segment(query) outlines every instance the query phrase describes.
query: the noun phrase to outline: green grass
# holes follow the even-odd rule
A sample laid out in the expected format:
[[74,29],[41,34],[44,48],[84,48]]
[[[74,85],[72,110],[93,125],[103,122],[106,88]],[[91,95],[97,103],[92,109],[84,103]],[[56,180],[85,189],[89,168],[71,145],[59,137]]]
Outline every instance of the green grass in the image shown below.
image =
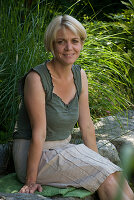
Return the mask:
[[[25,8],[21,1],[18,1],[16,5],[14,0],[9,1],[0,2],[1,11],[0,14],[1,25],[0,23],[0,89],[1,93],[0,98],[0,123],[1,131],[9,134],[8,138],[12,137],[12,134],[16,120],[18,107],[20,100],[18,93],[18,81],[29,69],[43,62],[47,59],[52,56],[46,52],[45,52],[43,40],[44,40],[44,32],[48,24],[53,16],[57,15],[58,10],[55,10],[55,5],[53,0],[50,4],[46,0],[40,1],[33,7],[31,9]],[[124,49],[125,43],[124,34],[132,34],[116,22],[110,23],[94,21],[88,21],[85,18],[84,23],[88,36],[80,57],[77,62],[79,64],[84,68],[88,76],[89,88],[89,99],[92,117],[95,119],[99,117],[105,116],[121,110],[129,108],[132,106],[133,92],[134,87],[130,71],[134,66],[132,57]],[[75,8],[74,4],[65,12],[72,13]],[[128,43],[130,43],[130,39],[128,39]]]
[[1,1],[1,10],[0,17],[1,21],[0,34],[1,36],[0,45],[0,92],[1,90],[0,104],[1,120],[2,128],[7,131],[13,131],[14,124],[15,122],[18,105],[20,100],[18,94],[18,80],[31,68],[38,64],[43,62],[48,58],[48,54],[45,52],[44,47],[43,41],[44,35],[44,31],[49,21],[53,17],[54,13],[50,13],[53,6],[53,2],[49,5],[46,3],[44,8],[39,10],[40,4],[39,4],[31,10],[27,11],[21,4],[16,6],[13,1],[9,2],[8,0],[7,5]]
[[105,116],[109,114],[113,114],[122,110],[122,109],[126,109],[132,106],[133,107],[132,99],[134,98],[134,96],[132,97],[132,90],[129,88],[134,88],[133,82],[131,78],[129,73],[129,69],[134,67],[133,61],[129,55],[125,52],[123,48],[120,47],[120,43],[124,41],[124,37],[119,37],[124,34],[125,30],[120,27],[120,32],[117,31],[115,35],[112,30],[117,27],[116,23],[97,22],[91,23],[88,22],[84,24],[87,31],[88,36],[85,43],[84,48],[78,61],[87,73],[89,85],[89,101],[92,114],[94,118]]

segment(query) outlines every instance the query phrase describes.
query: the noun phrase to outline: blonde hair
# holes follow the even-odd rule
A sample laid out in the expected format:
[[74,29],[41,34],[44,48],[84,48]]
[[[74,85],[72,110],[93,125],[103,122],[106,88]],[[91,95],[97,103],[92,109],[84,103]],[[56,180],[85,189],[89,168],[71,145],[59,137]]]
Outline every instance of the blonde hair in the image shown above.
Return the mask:
[[64,15],[62,16],[58,16],[52,19],[52,20],[48,26],[46,31],[45,33],[44,44],[45,42],[45,47],[47,51],[52,53],[53,55],[54,53],[53,44],[56,39],[56,35],[60,28],[61,29],[62,27],[66,28],[65,27],[71,30],[74,34],[79,35],[82,42],[83,43],[84,43],[84,39],[85,41],[87,34],[86,36],[86,31],[82,24],[77,20],[73,17],[68,15]]

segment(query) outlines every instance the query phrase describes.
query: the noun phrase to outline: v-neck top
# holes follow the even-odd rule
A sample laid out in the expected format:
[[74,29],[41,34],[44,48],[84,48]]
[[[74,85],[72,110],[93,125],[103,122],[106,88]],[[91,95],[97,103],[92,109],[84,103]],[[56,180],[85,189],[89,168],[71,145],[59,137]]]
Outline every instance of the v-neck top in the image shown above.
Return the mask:
[[20,82],[20,86],[21,102],[19,108],[18,118],[15,126],[14,135],[13,134],[14,139],[31,139],[32,135],[32,131],[29,118],[28,115],[25,105],[24,100],[24,89],[25,79],[28,73],[32,71],[34,71],[38,73],[40,77],[45,94],[46,98],[45,100],[46,104],[46,111],[45,109],[46,117],[46,141],[50,141],[63,140],[69,137],[75,125],[78,120],[79,114],[79,98],[81,91],[81,67],[78,65],[74,65],[72,66],[72,70],[74,81],[74,83],[76,87],[76,93],[74,97],[68,104],[64,103],[62,99],[57,95],[53,92],[53,84],[51,75],[47,67],[46,62],[33,68],[22,78]]

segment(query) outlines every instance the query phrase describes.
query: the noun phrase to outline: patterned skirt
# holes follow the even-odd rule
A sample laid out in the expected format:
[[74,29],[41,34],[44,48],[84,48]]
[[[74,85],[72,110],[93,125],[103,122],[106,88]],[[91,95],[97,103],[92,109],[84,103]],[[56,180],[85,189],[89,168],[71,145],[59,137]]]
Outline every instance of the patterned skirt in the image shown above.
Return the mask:
[[[77,145],[69,143],[71,138],[71,137],[61,141],[50,141],[44,142],[44,147],[40,161],[38,170],[37,183],[40,183],[42,185],[49,185],[64,188],[68,186],[71,186],[79,188],[82,187],[92,192],[95,192],[108,176],[113,173],[118,171],[122,171],[122,169],[107,159],[103,157],[99,154],[90,149],[86,145],[82,144]],[[30,142],[29,140],[19,139],[15,139],[13,147],[13,155],[16,173],[20,181],[24,183],[25,182],[26,172],[27,158]]]

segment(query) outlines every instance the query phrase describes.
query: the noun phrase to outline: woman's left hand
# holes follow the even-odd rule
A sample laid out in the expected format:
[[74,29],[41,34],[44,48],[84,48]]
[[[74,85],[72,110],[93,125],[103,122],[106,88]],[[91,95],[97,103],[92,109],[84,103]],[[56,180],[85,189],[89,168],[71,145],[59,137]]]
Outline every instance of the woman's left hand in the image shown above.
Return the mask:
[[42,192],[42,186],[40,184],[32,183],[30,184],[27,185],[27,184],[22,187],[19,192],[20,193],[34,193],[35,191]]

